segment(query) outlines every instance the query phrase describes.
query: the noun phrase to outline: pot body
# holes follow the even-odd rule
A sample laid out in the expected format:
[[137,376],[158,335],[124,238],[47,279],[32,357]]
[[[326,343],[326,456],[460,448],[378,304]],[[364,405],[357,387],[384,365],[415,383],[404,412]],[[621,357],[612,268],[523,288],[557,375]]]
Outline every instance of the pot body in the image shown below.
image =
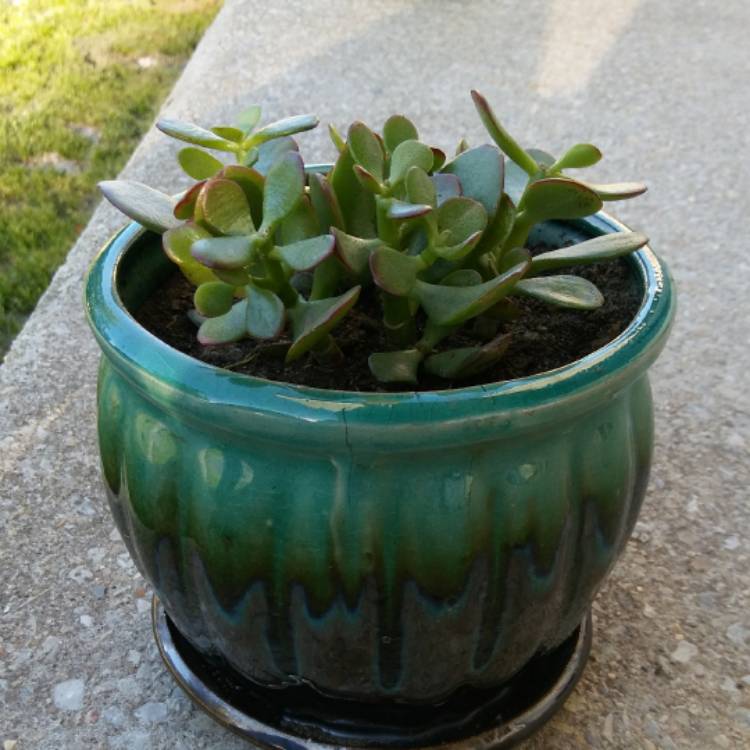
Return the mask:
[[[98,394],[100,452],[110,506],[127,548],[179,629],[202,653],[220,655],[247,678],[271,687],[305,682],[325,693],[358,700],[438,701],[462,685],[490,686],[507,680],[538,652],[558,646],[576,628],[630,535],[646,490],[653,443],[653,416],[647,369],[664,344],[675,305],[668,274],[648,247],[632,257],[633,279],[643,290],[643,305],[629,328],[610,344],[571,365],[534,377],[480,387],[426,393],[366,394],[318,390],[255,379],[210,367],[177,352],[142,329],[129,314],[169,270],[155,238],[131,224],[108,245],[92,267],[86,292],[90,321],[103,351]],[[587,221],[543,226],[547,241],[576,239],[622,228],[603,214]]]

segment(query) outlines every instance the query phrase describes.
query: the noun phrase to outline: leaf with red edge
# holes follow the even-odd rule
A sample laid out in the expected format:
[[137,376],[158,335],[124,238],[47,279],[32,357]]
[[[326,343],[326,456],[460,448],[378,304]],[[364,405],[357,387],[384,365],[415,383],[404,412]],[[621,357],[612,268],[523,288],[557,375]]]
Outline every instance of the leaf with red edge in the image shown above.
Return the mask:
[[348,148],[355,162],[365,170],[379,183],[383,182],[384,155],[382,146],[376,135],[363,122],[354,122],[349,129],[347,139]]
[[197,336],[199,343],[206,345],[216,345],[230,343],[240,340],[247,336],[246,318],[247,300],[243,299],[234,304],[229,312],[223,315],[206,319],[200,326]]
[[253,241],[251,236],[231,236],[227,237],[207,237],[196,240],[192,245],[190,250],[192,257],[208,268],[227,270],[241,269],[248,265],[252,259],[253,247]]
[[186,220],[193,219],[196,202],[201,190],[206,181],[202,181],[195,184],[185,192],[175,205],[173,213],[177,219]]
[[453,349],[437,353],[430,356],[425,360],[424,365],[426,371],[439,377],[447,379],[463,379],[477,375],[499,361],[507,350],[511,342],[511,334],[502,334],[481,347],[466,347]]
[[323,175],[315,173],[309,176],[310,198],[319,222],[321,231],[328,232],[333,227],[344,229],[344,218],[336,196],[327,178]]
[[444,173],[437,173],[430,176],[434,184],[436,193],[437,205],[441,205],[450,198],[457,197],[462,195],[462,190],[460,181],[456,175]]
[[262,219],[263,194],[265,178],[256,169],[240,165],[227,165],[218,176],[236,183],[242,190],[250,207],[251,217],[255,226],[260,226]]
[[379,238],[364,239],[350,235],[334,227],[332,231],[336,241],[336,254],[346,268],[357,278],[363,278],[368,274],[370,257],[372,252],[383,244]]
[[281,260],[294,270],[300,272],[310,270],[318,265],[333,253],[335,242],[333,235],[321,235],[286,245],[272,248],[271,256]]
[[213,231],[223,235],[246,235],[254,232],[255,228],[253,223],[249,204],[242,189],[236,182],[221,178],[214,178],[206,182],[198,197],[196,206],[200,214],[201,220],[207,224]]
[[396,114],[388,118],[383,127],[383,136],[386,147],[389,153],[393,153],[400,143],[409,140],[418,140],[418,133],[416,127],[409,119],[402,115]]
[[409,295],[417,281],[417,273],[425,267],[417,256],[410,256],[386,246],[381,246],[373,251],[370,256],[369,263],[373,280],[378,287],[395,296],[405,296]]
[[281,155],[269,171],[265,181],[263,204],[263,221],[260,228],[261,232],[272,232],[284,217],[291,213],[302,196],[304,191],[304,167],[302,159],[298,152],[289,151]]
[[418,383],[417,372],[423,357],[422,352],[416,349],[408,350],[372,353],[368,359],[368,365],[372,374],[379,382],[390,383],[405,383],[414,384]]
[[175,199],[148,186],[138,182],[121,180],[99,182],[99,188],[109,202],[129,217],[154,232],[161,233],[180,224],[173,214],[176,204]]
[[405,220],[419,217],[429,213],[433,210],[432,206],[424,204],[413,204],[397,200],[392,200],[388,208],[387,217],[394,220]]
[[602,294],[595,285],[582,277],[570,275],[554,275],[548,276],[523,279],[516,284],[513,293],[532,297],[548,303],[567,308],[585,310],[591,310],[600,307],[604,301]]
[[208,282],[216,281],[217,277],[212,271],[197,261],[191,254],[191,247],[194,242],[211,236],[206,230],[192,222],[188,222],[165,232],[162,237],[162,244],[166,255],[177,265],[184,276],[195,286]]

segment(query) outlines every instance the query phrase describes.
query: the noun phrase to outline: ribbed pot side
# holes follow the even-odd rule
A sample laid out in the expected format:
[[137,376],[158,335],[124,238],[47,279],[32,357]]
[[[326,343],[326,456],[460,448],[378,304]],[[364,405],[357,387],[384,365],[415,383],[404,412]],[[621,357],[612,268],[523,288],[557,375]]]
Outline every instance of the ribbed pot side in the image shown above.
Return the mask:
[[[507,680],[537,652],[559,645],[576,628],[632,531],[647,485],[653,445],[653,413],[647,369],[663,347],[675,305],[667,272],[647,247],[632,258],[634,281],[644,289],[644,302],[634,322],[615,341],[572,365],[531,378],[480,387],[428,393],[370,394],[324,391],[254,379],[204,365],[169,348],[138,326],[126,310],[147,293],[143,279],[163,263],[157,244],[132,224],[108,245],[93,266],[86,291],[90,319],[103,351],[98,392],[100,452],[110,505],[119,530],[141,572],[150,581],[178,628],[200,651],[219,654],[251,680],[274,686],[306,681],[326,693],[360,699],[437,700],[464,684],[491,685]],[[573,226],[552,225],[547,231],[574,238],[622,228],[602,214]]]

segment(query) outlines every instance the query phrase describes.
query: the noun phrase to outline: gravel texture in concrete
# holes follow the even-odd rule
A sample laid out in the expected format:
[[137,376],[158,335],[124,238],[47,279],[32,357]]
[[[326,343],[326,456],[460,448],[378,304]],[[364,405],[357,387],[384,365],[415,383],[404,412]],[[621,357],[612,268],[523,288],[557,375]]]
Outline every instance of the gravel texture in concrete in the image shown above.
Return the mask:
[[[747,394],[750,260],[743,227],[748,209],[750,133],[746,35],[750,14],[747,1],[608,0],[445,0],[297,1],[280,3],[228,0],[164,107],[163,113],[212,125],[252,103],[261,103],[271,119],[308,110],[342,127],[356,117],[378,125],[394,110],[411,115],[427,140],[451,149],[463,134],[476,143],[485,138],[467,93],[472,86],[484,92],[524,143],[559,151],[575,141],[594,141],[607,156],[596,172],[604,180],[644,179],[651,187],[647,196],[615,210],[622,219],[651,236],[653,246],[669,263],[679,286],[680,312],[671,343],[652,373],[657,412],[656,457],[648,499],[628,550],[595,604],[596,630],[593,656],[581,684],[556,718],[525,746],[535,750],[594,748],[750,748],[750,460],[750,401]],[[150,593],[125,552],[104,504],[96,453],[94,409],[97,349],[82,319],[82,279],[93,254],[123,221],[112,208],[101,205],[0,368],[0,741],[3,750],[240,748],[244,745],[193,708],[161,666],[150,632]],[[123,175],[175,192],[182,184],[168,139],[151,131],[134,154]],[[330,160],[332,150],[323,128],[300,139],[307,159]]]

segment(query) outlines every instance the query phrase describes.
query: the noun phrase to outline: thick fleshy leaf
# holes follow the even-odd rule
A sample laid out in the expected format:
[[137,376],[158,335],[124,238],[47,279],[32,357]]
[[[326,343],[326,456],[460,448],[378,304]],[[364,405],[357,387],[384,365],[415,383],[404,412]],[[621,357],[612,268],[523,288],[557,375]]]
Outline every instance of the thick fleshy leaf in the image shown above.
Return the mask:
[[498,269],[500,273],[503,273],[517,264],[531,260],[531,255],[529,251],[522,247],[515,247],[507,251],[499,260]]
[[568,308],[587,310],[598,308],[603,304],[604,299],[601,293],[593,283],[581,277],[570,275],[555,275],[542,277],[523,279],[518,282],[513,290],[513,294],[520,293],[548,303]]
[[538,180],[529,185],[526,191],[522,206],[524,212],[536,222],[554,219],[570,219],[581,218],[592,215],[602,208],[602,201],[595,192],[585,185],[579,182],[565,178],[553,177]]
[[172,228],[179,226],[181,222],[174,216],[176,201],[171,197],[141,183],[123,180],[99,182],[99,188],[108,201],[129,217],[148,229],[160,233]]
[[433,154],[433,159],[432,170],[435,171],[440,170],[444,165],[447,159],[446,153],[442,149],[432,146],[431,150]]
[[263,206],[263,220],[260,231],[272,232],[280,221],[292,211],[304,193],[304,168],[301,156],[296,151],[288,151],[280,156],[269,171],[265,183]]
[[237,144],[199,126],[192,124],[170,119],[162,119],[157,122],[156,127],[164,133],[176,139],[193,144],[217,150],[232,152],[237,150]]
[[433,210],[431,205],[423,204],[413,204],[397,200],[392,200],[387,211],[387,218],[395,220],[403,220],[415,218],[429,213]]
[[252,257],[253,243],[251,236],[234,236],[230,237],[208,237],[196,240],[191,247],[191,256],[207,267],[228,270],[239,269],[248,265]]
[[250,283],[250,276],[245,269],[225,269],[215,268],[213,271],[216,278],[234,287],[243,287]]
[[378,238],[364,239],[347,234],[333,227],[332,232],[336,241],[336,253],[343,264],[356,278],[362,278],[368,274],[370,255],[377,247],[382,246],[382,241]]
[[470,146],[468,142],[465,138],[461,138],[456,148],[455,154],[457,155],[466,151],[469,150]]
[[330,183],[343,214],[345,223],[344,229],[349,234],[364,238],[376,237],[375,214],[375,198],[373,194],[362,187],[354,173],[354,161],[348,148],[340,153],[332,171],[329,176]]
[[402,142],[410,140],[418,140],[418,133],[416,128],[410,120],[403,115],[397,114],[388,118],[383,127],[383,136],[386,148],[389,153],[393,153]]
[[494,216],[490,221],[485,231],[483,236],[479,253],[491,252],[496,253],[500,250],[512,231],[514,221],[516,214],[515,206],[507,194],[503,194],[499,206]]
[[227,140],[238,143],[244,140],[245,134],[241,129],[231,126],[216,126],[209,129],[215,134]]
[[308,196],[304,194],[293,210],[281,222],[276,232],[276,241],[281,245],[288,245],[320,235],[319,223]]
[[532,259],[530,274],[534,274],[574,265],[583,265],[619,257],[630,253],[640,248],[648,242],[648,237],[641,233],[629,231],[609,233],[580,243],[575,245],[539,254]]
[[494,145],[483,145],[463,152],[443,167],[442,172],[455,175],[459,179],[463,195],[480,202],[489,216],[494,216],[503,193],[504,181],[504,161],[501,153]]
[[374,195],[382,193],[384,189],[380,182],[376,178],[375,176],[359,164],[355,164],[353,168],[354,174],[359,183],[365,190]]
[[204,180],[212,177],[222,170],[224,164],[220,161],[205,151],[201,149],[193,147],[187,147],[179,151],[178,156],[178,161],[184,172],[189,176],[197,180]]
[[460,287],[428,284],[419,280],[416,283],[414,292],[429,318],[438,325],[445,326],[457,325],[480,314],[494,305],[509,293],[526,272],[531,264],[528,260],[515,266],[505,273],[477,286]]
[[381,246],[373,251],[369,260],[370,268],[374,282],[383,290],[396,296],[406,296],[410,294],[417,280],[417,273],[424,268],[417,256],[410,256],[386,246]]
[[462,192],[461,184],[459,179],[456,175],[445,173],[432,174],[431,179],[435,187],[436,193],[437,205],[440,206],[447,200],[451,198],[461,196]]
[[437,206],[437,198],[435,184],[426,171],[418,166],[414,166],[407,173],[405,184],[408,201],[412,204],[420,204],[432,206],[433,208]]
[[647,188],[644,184],[635,182],[625,182],[627,183],[601,184],[582,183],[592,190],[604,201],[614,201],[634,198],[646,192]]
[[483,279],[480,273],[474,269],[459,269],[450,273],[441,280],[441,285],[448,286],[474,286],[482,283]]
[[536,147],[526,148],[525,150],[537,163],[541,167],[548,168],[552,166],[556,161],[554,156],[545,150]]
[[344,229],[344,218],[338,201],[329,181],[324,175],[318,173],[309,175],[310,196],[315,213],[318,219],[321,231],[328,232],[333,227]]
[[173,213],[177,219],[185,220],[189,220],[193,218],[196,203],[201,190],[206,181],[202,181],[195,184],[185,192],[175,205]]
[[252,233],[255,229],[252,218],[249,204],[241,187],[234,181],[221,178],[216,178],[206,182],[198,198],[196,205],[202,221],[206,223],[212,230],[224,235],[246,235]]
[[282,155],[288,152],[298,152],[298,145],[292,137],[284,137],[265,142],[258,147],[258,157],[252,166],[257,171],[264,176],[267,175],[271,168]]
[[423,357],[423,353],[416,349],[409,350],[373,353],[368,360],[368,365],[372,374],[379,382],[390,383],[396,382],[414,384],[418,383],[417,372]]
[[281,300],[273,291],[261,288],[255,285],[247,285],[246,290],[246,329],[251,336],[258,339],[274,339],[283,331],[286,315],[285,308]]
[[360,285],[350,289],[341,296],[313,301],[301,301],[289,311],[294,336],[294,340],[286,355],[286,361],[290,362],[298,358],[308,351],[326,336],[343,318],[357,301],[361,290]]
[[223,315],[207,319],[201,324],[197,336],[199,343],[206,345],[211,345],[231,343],[239,340],[247,336],[246,321],[246,299],[242,299],[234,304],[229,312]]
[[601,160],[603,154],[595,145],[583,143],[574,145],[561,157],[552,165],[552,171],[559,171],[571,168],[583,168],[592,166]]
[[236,125],[247,135],[255,128],[259,121],[261,116],[261,107],[257,105],[254,105],[240,114],[236,121]]
[[446,201],[438,208],[436,213],[438,222],[438,227],[441,233],[441,244],[448,246],[456,245],[463,242],[469,237],[484,230],[487,224],[488,216],[481,203],[467,197],[457,197]]
[[413,167],[418,167],[427,172],[432,168],[434,157],[430,147],[416,140],[407,140],[399,144],[392,154],[390,164],[389,181],[392,186],[398,184],[405,178],[408,171]]
[[482,237],[482,232],[478,231],[470,235],[460,242],[452,245],[439,245],[435,247],[435,251],[439,257],[447,261],[455,262],[465,258],[478,244]]
[[349,150],[355,162],[374,177],[379,184],[383,182],[384,155],[382,146],[376,135],[362,122],[355,122],[349,128],[347,140]]
[[346,147],[346,142],[337,129],[333,124],[329,124],[328,127],[329,136],[339,155]]
[[258,161],[260,157],[260,149],[253,147],[248,150],[241,158],[241,165],[247,167],[254,167]]
[[306,271],[315,267],[332,254],[335,246],[335,241],[333,235],[321,235],[290,244],[274,248],[271,253],[272,257],[282,260],[295,271]]
[[266,125],[253,133],[250,142],[254,144],[260,144],[270,140],[291,135],[313,129],[318,125],[319,121],[317,117],[311,114],[306,114],[286,118]]
[[506,353],[511,341],[511,336],[504,333],[481,347],[466,347],[449,350],[431,355],[425,360],[424,367],[430,373],[446,379],[460,379],[470,377],[480,373],[497,362]]
[[198,286],[194,294],[194,301],[195,307],[200,314],[206,317],[215,317],[226,314],[231,309],[234,298],[234,287],[221,281],[205,282]]
[[486,129],[494,141],[506,155],[529,175],[533,175],[539,172],[539,166],[536,162],[510,135],[501,124],[495,115],[486,99],[478,91],[472,90],[471,94],[476,108]]
[[191,255],[191,247],[196,241],[210,237],[209,232],[192,222],[188,222],[165,232],[162,237],[162,243],[165,253],[179,268],[182,273],[193,285],[198,286],[204,283],[218,280],[215,274],[209,269],[203,265]]
[[262,212],[264,181],[264,177],[255,169],[239,165],[227,165],[222,171],[220,177],[230,180],[239,185],[245,195],[250,209],[254,226],[259,226],[262,220]]

